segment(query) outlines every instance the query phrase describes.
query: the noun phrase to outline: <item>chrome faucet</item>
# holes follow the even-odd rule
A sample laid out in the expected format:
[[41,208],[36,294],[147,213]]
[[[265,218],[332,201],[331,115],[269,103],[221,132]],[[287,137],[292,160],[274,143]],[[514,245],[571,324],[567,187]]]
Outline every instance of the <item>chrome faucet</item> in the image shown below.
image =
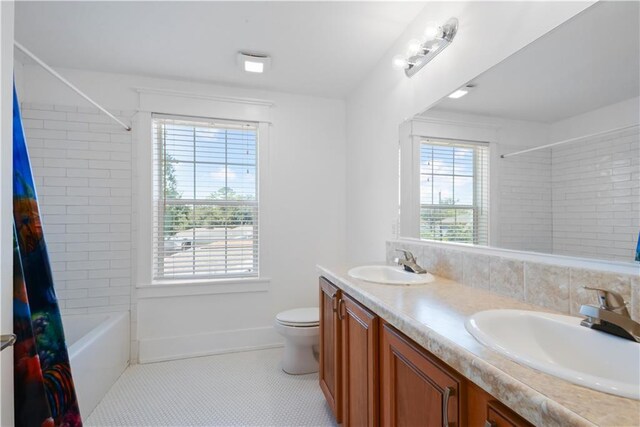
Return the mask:
[[395,258],[394,261],[396,264],[401,265],[404,269],[406,271],[418,274],[424,274],[428,272],[425,269],[418,265],[416,260],[414,256],[410,251],[402,249],[396,249],[396,251],[404,253],[404,259],[400,258]]
[[598,288],[584,287],[584,289],[591,290],[597,292],[599,306],[591,305],[582,305],[579,312],[587,318],[581,321],[581,325],[589,328],[598,330],[640,343],[640,323],[636,322],[632,320],[626,306],[628,306],[621,295],[615,292]]

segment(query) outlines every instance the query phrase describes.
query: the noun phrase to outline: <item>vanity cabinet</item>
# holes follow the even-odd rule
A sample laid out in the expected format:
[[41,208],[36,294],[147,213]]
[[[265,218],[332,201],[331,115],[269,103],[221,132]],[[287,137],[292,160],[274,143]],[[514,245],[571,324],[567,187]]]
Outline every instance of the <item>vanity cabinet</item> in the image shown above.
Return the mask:
[[321,388],[337,422],[346,426],[373,427],[378,425],[378,317],[325,279],[320,277],[320,357],[319,380]]
[[326,400],[338,423],[342,423],[341,366],[342,359],[341,346],[341,329],[338,314],[338,305],[342,292],[335,286],[321,276],[319,280],[320,296],[319,301],[320,307],[319,372],[319,383]]
[[464,386],[464,378],[388,324],[384,324],[382,328],[381,341],[381,423],[385,426],[464,426],[463,415],[464,403],[462,393]]
[[435,427],[531,427],[532,425],[429,352],[324,278],[320,277],[320,365],[319,378],[320,386],[337,421],[345,426],[366,427],[384,426]]

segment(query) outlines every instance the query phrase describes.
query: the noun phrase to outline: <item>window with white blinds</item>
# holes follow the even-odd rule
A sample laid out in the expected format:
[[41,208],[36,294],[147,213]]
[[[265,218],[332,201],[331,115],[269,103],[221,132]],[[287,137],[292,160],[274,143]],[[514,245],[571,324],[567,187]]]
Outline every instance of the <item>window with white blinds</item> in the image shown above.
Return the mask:
[[259,238],[258,209],[258,123],[236,122],[158,115],[152,116],[154,147],[153,274],[155,280],[258,276],[258,250]]
[[488,245],[488,171],[489,153],[487,144],[422,139],[420,143],[420,238],[424,239]]

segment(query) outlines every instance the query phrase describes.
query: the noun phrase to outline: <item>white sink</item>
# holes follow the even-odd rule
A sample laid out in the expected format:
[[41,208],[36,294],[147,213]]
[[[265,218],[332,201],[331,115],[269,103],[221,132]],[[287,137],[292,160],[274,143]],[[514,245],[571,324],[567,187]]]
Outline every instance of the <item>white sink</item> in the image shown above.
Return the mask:
[[353,268],[348,271],[348,275],[354,278],[370,282],[385,284],[401,285],[424,284],[431,282],[435,279],[430,273],[418,274],[405,271],[402,267],[379,265],[371,265],[369,266],[361,266]]
[[576,384],[607,393],[640,400],[640,344],[634,342],[580,326],[581,318],[532,311],[516,310],[491,310],[476,313],[466,320],[466,329],[480,342],[517,362]]

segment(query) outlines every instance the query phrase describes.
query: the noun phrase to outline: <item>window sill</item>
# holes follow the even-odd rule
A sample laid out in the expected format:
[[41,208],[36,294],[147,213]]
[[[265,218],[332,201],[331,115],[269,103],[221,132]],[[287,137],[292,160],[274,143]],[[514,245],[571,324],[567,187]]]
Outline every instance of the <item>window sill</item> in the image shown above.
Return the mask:
[[221,279],[187,280],[174,280],[137,286],[137,299],[164,298],[180,296],[191,296],[217,294],[246,293],[253,292],[265,292],[269,289],[270,279],[257,277],[251,278]]

